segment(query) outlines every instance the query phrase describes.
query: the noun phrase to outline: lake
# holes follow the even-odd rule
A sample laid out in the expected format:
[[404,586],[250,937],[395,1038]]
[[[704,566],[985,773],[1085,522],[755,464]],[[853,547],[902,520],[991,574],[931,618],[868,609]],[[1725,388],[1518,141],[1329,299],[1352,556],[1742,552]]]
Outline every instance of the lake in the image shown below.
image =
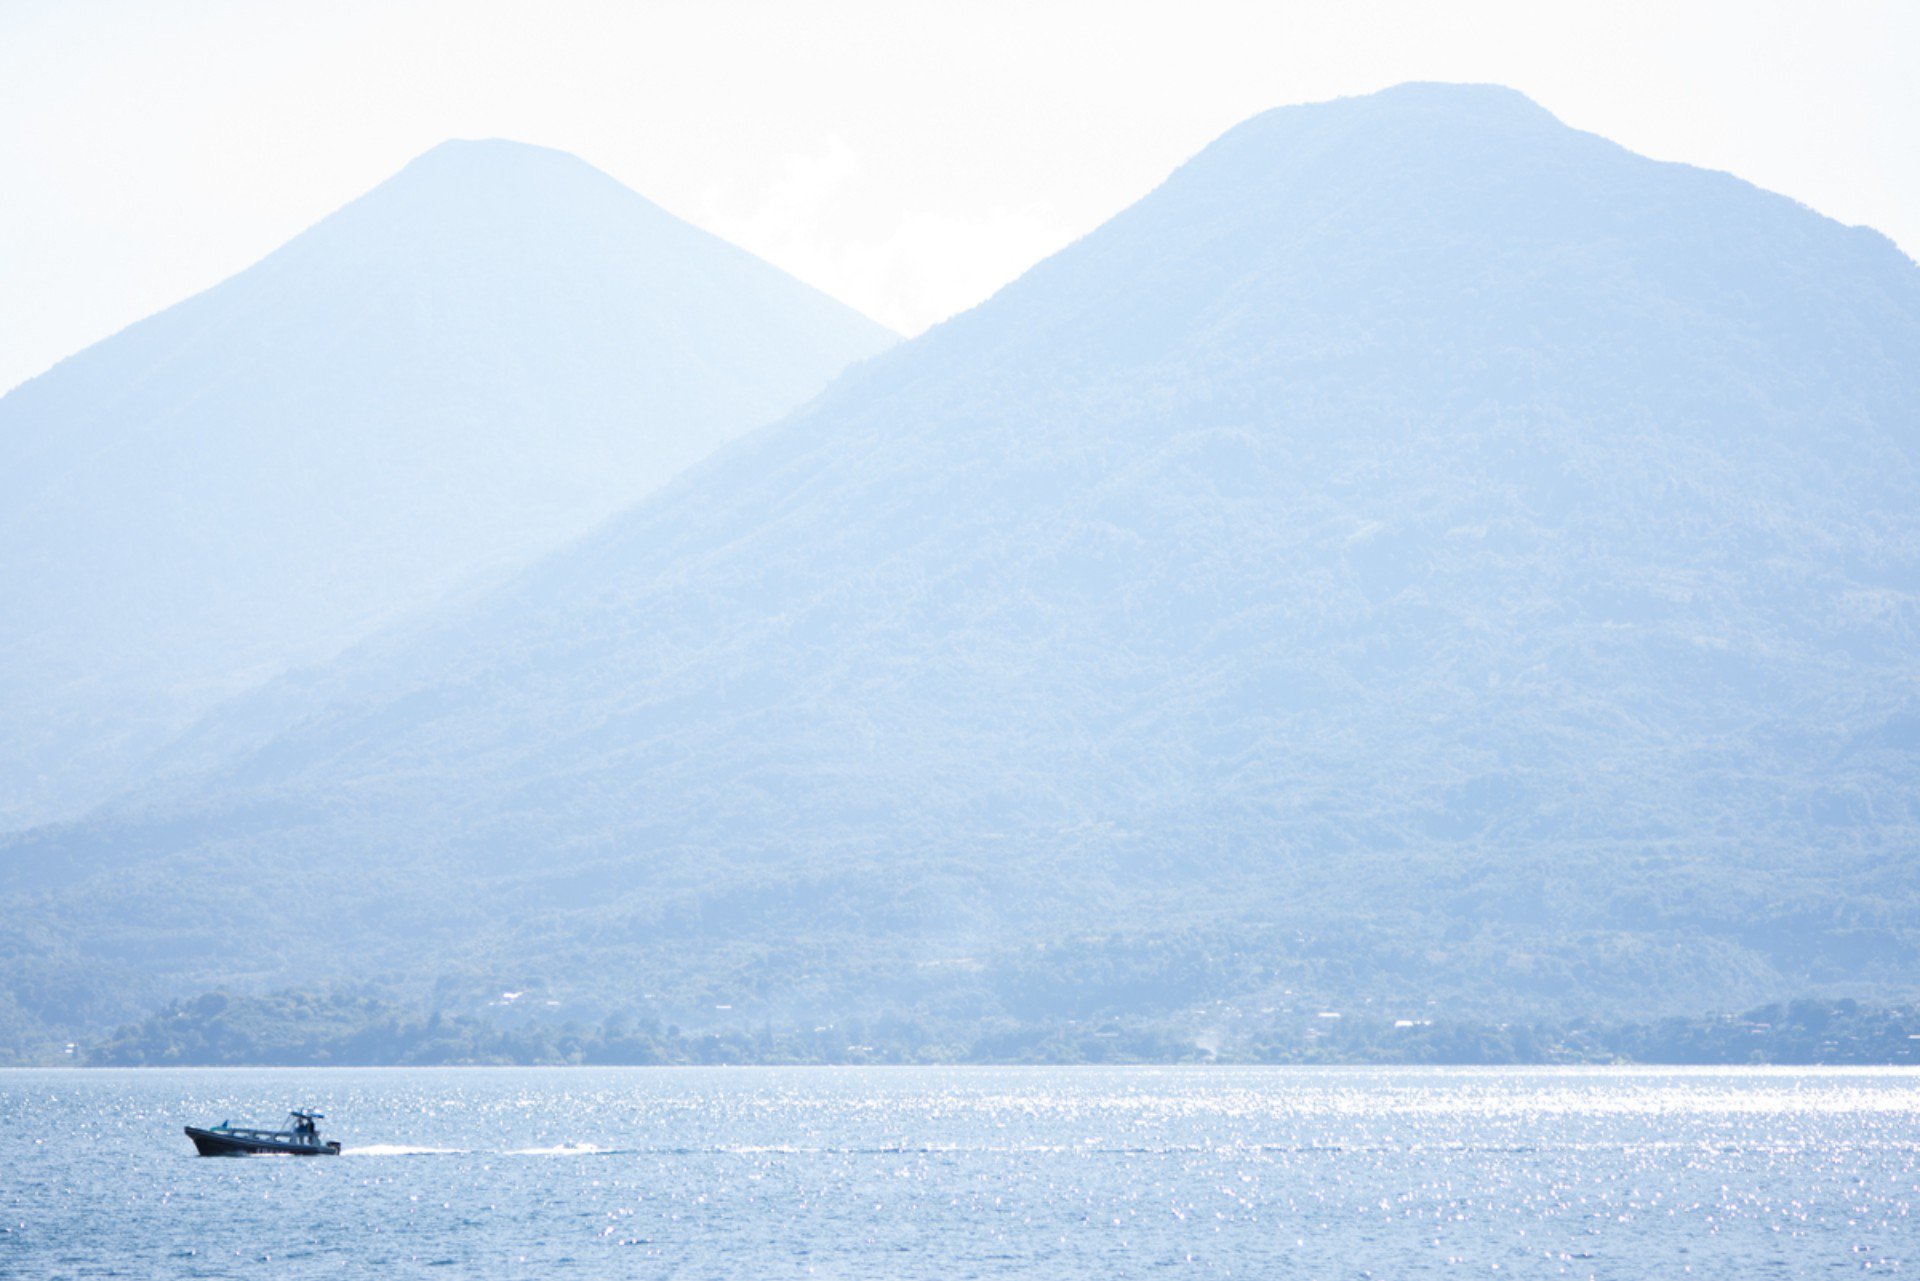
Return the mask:
[[[20,1070],[0,1072],[0,1275],[28,1278],[288,1276],[882,1278],[1209,1276],[1339,1278],[1440,1276],[1797,1277],[1920,1267],[1912,1209],[1920,1199],[1920,1073],[1898,1070],[1047,1068]],[[341,1158],[198,1159],[180,1127],[189,1123],[277,1124],[291,1106],[327,1112],[323,1133],[347,1145]]]

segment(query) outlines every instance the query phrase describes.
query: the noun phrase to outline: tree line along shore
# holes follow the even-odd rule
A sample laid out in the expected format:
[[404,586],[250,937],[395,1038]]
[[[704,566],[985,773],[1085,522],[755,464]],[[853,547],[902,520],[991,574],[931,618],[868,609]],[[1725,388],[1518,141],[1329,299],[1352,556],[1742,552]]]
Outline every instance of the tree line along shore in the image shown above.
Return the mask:
[[1393,1018],[1365,1013],[1294,1010],[1263,1024],[1224,1031],[1115,1019],[953,1026],[896,1015],[796,1027],[743,1020],[736,1026],[690,1030],[653,1017],[616,1014],[598,1022],[496,1019],[473,1013],[424,1012],[365,991],[315,993],[289,990],[258,997],[214,992],[174,1003],[96,1043],[63,1046],[22,1060],[103,1066],[935,1064],[1199,1063],[1489,1065],[1633,1063],[1687,1065],[1905,1065],[1920,1062],[1920,1004],[1874,1006],[1847,999],[1800,998],[1729,1014],[1637,1020],[1490,1021],[1467,1018]]

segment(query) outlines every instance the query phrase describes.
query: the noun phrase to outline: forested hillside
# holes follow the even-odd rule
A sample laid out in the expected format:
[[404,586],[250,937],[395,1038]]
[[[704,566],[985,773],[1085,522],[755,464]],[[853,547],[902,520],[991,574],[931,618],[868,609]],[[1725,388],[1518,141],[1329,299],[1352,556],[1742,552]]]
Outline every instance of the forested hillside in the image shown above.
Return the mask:
[[[168,993],[385,975],[454,977],[433,999],[452,1011],[535,985],[581,1010],[641,1011],[682,1025],[796,1028],[899,1015],[949,1027],[1141,1017],[1200,1039],[1280,1009],[1366,1010],[1370,1018],[1647,1016],[1736,1009],[1801,993],[1895,999],[1920,988],[1915,652],[1920,560],[1920,271],[1887,241],[1720,174],[1639,158],[1495,87],[1406,86],[1370,97],[1265,113],[1226,134],[1141,202],[975,309],[850,374],[801,412],[734,445],[496,593],[222,710],[181,749],[200,772],[6,849],[32,876],[7,902],[105,968],[135,965]],[[213,902],[272,928],[225,929]]]
[[892,335],[771,266],[684,223],[575,157],[541,148],[489,141],[445,143],[239,275],[80,353],[0,399],[0,831],[77,812],[165,764],[160,748],[215,705],[556,548],[729,439],[796,406],[851,363],[887,347]]

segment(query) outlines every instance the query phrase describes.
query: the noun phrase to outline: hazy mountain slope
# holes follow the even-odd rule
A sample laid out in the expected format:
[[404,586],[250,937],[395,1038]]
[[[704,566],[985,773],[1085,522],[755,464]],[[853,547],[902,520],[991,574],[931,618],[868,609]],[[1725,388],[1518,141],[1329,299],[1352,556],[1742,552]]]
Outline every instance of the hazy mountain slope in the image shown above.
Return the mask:
[[0,401],[0,826],[97,796],[133,761],[219,701],[297,663],[311,662],[453,588],[557,546],[728,439],[809,398],[847,365],[889,345],[887,332],[755,258],[683,223],[579,160],[556,151],[495,141],[445,143],[245,272],[74,357]]
[[[1640,159],[1500,89],[1411,85],[1368,98],[1269,112],[1228,133],[1138,205],[975,310],[852,374],[800,414],[744,440],[443,625],[391,635],[202,727],[199,753],[270,737],[198,789],[36,835],[10,852],[64,932],[188,982],[407,968],[547,982],[616,1003],[654,993],[686,1012],[724,1001],[740,1019],[908,1007],[953,1020],[1153,1012],[1304,994],[1416,1006],[1664,1010],[1836,984],[1910,990],[1916,983],[1914,640],[1920,565],[1920,272],[1887,242],[1721,175]],[[255,945],[207,925],[193,898],[212,885],[275,916],[296,896],[353,946]],[[324,709],[275,734],[287,706]]]

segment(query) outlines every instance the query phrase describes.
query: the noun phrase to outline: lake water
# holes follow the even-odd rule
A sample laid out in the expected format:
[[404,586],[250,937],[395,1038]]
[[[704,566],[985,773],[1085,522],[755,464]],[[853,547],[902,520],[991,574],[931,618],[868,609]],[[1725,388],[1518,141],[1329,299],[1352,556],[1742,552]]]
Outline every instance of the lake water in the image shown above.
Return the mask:
[[[0,1074],[0,1275],[23,1278],[288,1276],[882,1278],[1209,1276],[1335,1278],[1444,1276],[1799,1277],[1920,1269],[1912,1209],[1920,1200],[1920,1075],[1905,1071],[1003,1068],[731,1069],[18,1070]],[[302,1103],[330,1114],[325,1131],[347,1145],[339,1159],[197,1159],[179,1127],[190,1122],[272,1123]]]

